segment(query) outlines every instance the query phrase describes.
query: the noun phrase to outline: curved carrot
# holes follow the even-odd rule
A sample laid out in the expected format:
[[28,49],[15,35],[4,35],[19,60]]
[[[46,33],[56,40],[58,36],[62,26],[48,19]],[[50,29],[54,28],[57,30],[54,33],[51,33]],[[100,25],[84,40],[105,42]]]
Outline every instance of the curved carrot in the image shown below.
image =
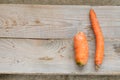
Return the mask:
[[96,49],[95,60],[96,68],[100,68],[98,67],[102,64],[104,55],[104,37],[101,30],[100,26],[95,13],[93,9],[91,9],[90,12],[90,18],[92,26],[96,39]]
[[82,32],[77,33],[74,37],[74,42],[75,56],[76,62],[77,64],[82,66],[86,64],[88,60],[88,44],[87,39],[84,33]]

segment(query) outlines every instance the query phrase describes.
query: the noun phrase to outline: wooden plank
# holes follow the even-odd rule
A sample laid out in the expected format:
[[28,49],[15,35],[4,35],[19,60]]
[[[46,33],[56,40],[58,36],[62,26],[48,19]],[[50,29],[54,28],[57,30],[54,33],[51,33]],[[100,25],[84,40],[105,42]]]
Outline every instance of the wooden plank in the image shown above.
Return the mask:
[[88,14],[91,7],[90,6],[51,6],[29,5],[0,5],[0,37],[17,38],[72,38],[75,33],[79,31],[81,31],[86,32],[89,43],[89,60],[87,65],[83,68],[77,66],[74,60],[73,40],[72,39],[62,40],[55,40],[51,39],[51,40],[29,39],[4,39],[0,38],[0,73],[14,74],[15,73],[19,74],[24,73],[30,74],[34,73],[41,74],[70,74],[74,75],[75,74],[82,75],[86,74],[95,75],[101,75],[120,74],[120,67],[119,61],[120,63],[119,57],[120,49],[119,24],[119,9],[120,7],[114,6],[106,6],[104,7],[100,6],[96,7],[92,7],[93,9],[94,8],[98,16],[105,38],[105,56],[103,64],[97,73],[94,68],[94,63],[95,43],[94,36],[89,22],[89,18]]
[[92,31],[89,31],[90,27],[91,28],[89,20],[89,10],[90,8],[94,8],[97,14],[99,20],[105,37],[110,39],[119,38],[120,25],[119,20],[120,22],[120,7],[118,6],[93,6],[95,7],[87,6],[59,6],[53,5],[55,6],[45,5],[7,5],[3,4],[5,5],[0,5],[0,37],[19,38],[72,38],[75,33],[79,31],[82,31],[88,33],[87,35],[91,35],[93,34]]
[[25,73],[32,74],[30,73],[48,74],[73,74],[71,75],[77,74],[81,75],[86,74],[91,74],[96,75],[101,74],[99,75],[110,74],[120,74],[120,58],[120,41],[105,41],[105,56],[104,61],[100,69],[96,72],[94,68],[94,57],[95,47],[94,40],[89,41],[89,60],[87,65],[82,68],[81,68],[78,66],[76,64],[74,60],[74,55],[73,44],[72,40],[44,40],[26,39],[0,39],[0,73],[7,73],[11,74],[18,73],[16,74]]

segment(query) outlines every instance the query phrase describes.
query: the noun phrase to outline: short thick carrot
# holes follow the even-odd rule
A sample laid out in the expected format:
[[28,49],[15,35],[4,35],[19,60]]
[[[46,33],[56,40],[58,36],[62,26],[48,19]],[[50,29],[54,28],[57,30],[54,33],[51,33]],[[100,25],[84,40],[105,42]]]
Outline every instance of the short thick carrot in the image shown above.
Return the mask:
[[91,9],[90,12],[90,18],[92,26],[96,39],[96,48],[95,61],[96,67],[98,67],[102,64],[104,55],[104,37],[101,30],[100,26],[95,13],[93,9]]
[[81,66],[85,65],[87,63],[88,59],[88,44],[87,39],[84,33],[82,32],[77,33],[74,37],[74,43],[75,55],[76,63]]

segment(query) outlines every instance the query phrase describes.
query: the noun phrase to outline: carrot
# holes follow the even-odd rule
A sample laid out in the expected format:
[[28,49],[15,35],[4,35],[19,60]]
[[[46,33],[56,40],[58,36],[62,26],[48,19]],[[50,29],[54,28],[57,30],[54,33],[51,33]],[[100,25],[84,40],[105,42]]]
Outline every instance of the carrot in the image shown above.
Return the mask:
[[101,30],[100,26],[95,13],[93,9],[91,9],[90,12],[90,18],[92,27],[96,38],[96,47],[95,60],[96,68],[99,68],[103,61],[104,55],[104,37]]
[[87,39],[84,33],[82,32],[77,33],[74,37],[74,43],[75,55],[76,63],[81,66],[85,65],[87,63],[88,59],[88,44]]

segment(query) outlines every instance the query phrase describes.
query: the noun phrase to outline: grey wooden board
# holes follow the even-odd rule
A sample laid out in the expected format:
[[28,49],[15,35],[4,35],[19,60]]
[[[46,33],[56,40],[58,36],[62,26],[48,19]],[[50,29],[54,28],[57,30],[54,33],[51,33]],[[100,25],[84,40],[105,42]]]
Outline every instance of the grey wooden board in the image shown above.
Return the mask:
[[76,65],[76,64],[74,60],[74,55],[73,44],[72,40],[45,40],[23,39],[0,39],[0,73],[16,74],[25,73],[32,74],[30,73],[47,74],[70,74],[75,75],[73,74],[82,75],[89,74],[93,75],[116,74],[120,74],[120,52],[120,42],[118,41],[112,41],[106,40],[105,43],[105,56],[104,61],[100,69],[96,73],[94,66],[94,59],[95,45],[94,40],[89,41],[89,60],[87,65],[82,68]]
[[120,18],[120,7],[118,6],[93,6],[95,7],[87,6],[59,6],[53,5],[55,6],[45,5],[44,6],[38,5],[0,5],[0,37],[25,38],[72,38],[75,33],[79,31],[88,32],[88,28],[90,28],[89,13],[90,8],[94,8],[96,12],[102,28],[104,36],[107,38],[119,38],[119,36],[120,34],[118,33],[120,29],[120,22],[119,24]]
[[[120,54],[120,41],[119,32],[120,28],[119,19],[119,12],[120,14],[119,6],[95,6],[91,8],[94,8],[98,16],[104,36],[105,36],[105,56],[104,61],[100,69],[96,73],[94,66],[95,41],[94,38],[93,32],[90,25],[89,18],[89,10],[92,6],[59,6],[53,5],[55,6],[43,5],[44,6],[38,5],[7,5],[3,4],[5,5],[0,5],[0,25],[1,23],[0,30],[0,73],[16,74],[25,73],[30,74],[34,73],[39,74],[72,74],[72,75],[76,74],[81,75],[88,74],[101,75],[120,74],[120,58],[119,60]],[[89,43],[89,60],[87,65],[82,68],[77,66],[74,60],[73,40],[72,39],[73,35],[78,31],[82,31],[86,33]],[[8,39],[10,38],[43,38],[41,39],[52,38],[48,40],[32,39]],[[60,38],[64,38],[64,41],[63,39],[59,39]],[[8,37],[6,38],[1,38],[3,37]],[[54,39],[58,39],[58,40],[54,40]],[[46,30],[48,31],[43,31]]]

